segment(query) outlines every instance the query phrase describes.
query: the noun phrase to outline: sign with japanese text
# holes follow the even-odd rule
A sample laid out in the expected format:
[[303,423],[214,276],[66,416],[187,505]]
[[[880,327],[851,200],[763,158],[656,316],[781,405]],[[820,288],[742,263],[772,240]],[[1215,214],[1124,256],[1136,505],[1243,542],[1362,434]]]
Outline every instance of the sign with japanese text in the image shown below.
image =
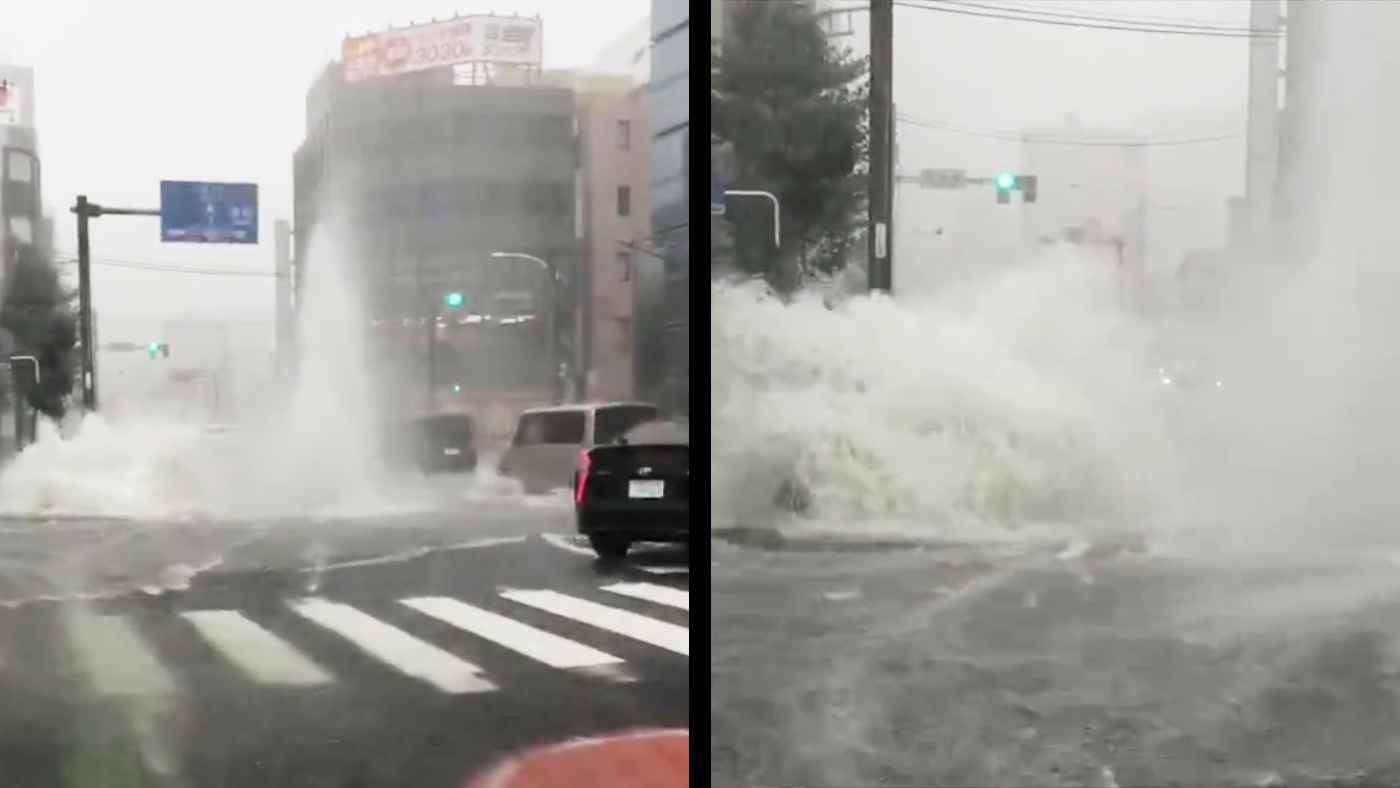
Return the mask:
[[341,50],[346,82],[353,82],[469,63],[489,63],[532,66],[537,67],[542,63],[542,21],[537,18],[472,15],[424,25],[345,39]]
[[23,122],[21,106],[21,94],[20,87],[13,81],[0,79],[0,126],[11,125],[19,125]]

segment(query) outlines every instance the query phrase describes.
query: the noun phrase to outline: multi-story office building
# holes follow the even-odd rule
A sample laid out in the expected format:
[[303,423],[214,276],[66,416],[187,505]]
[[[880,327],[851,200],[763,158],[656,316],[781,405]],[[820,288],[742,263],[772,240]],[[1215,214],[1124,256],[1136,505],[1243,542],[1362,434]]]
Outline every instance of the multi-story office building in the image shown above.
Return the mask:
[[690,139],[689,116],[689,18],[690,4],[684,0],[652,0],[651,78],[647,91],[647,115],[651,130],[650,185],[652,245],[661,255],[662,300],[658,309],[640,303],[635,317],[638,336],[637,388],[640,393],[662,400],[662,404],[688,413],[689,373],[689,153]]
[[[368,311],[375,365],[387,401],[397,410],[493,408],[480,417],[487,432],[508,429],[514,409],[567,396],[577,375],[566,362],[575,355],[573,331],[582,222],[576,197],[578,157],[572,90],[529,79],[512,80],[513,84],[463,84],[450,67],[352,82],[345,80],[340,62],[328,65],[307,96],[307,137],[295,154],[294,251],[298,310],[304,305],[308,280],[315,286],[318,266],[341,266]],[[494,253],[523,254],[543,259],[560,273],[557,299],[547,270],[523,257],[493,257]],[[552,345],[549,326],[559,328],[559,345]]]
[[585,371],[586,396],[591,399],[624,399],[633,397],[633,315],[636,257],[647,255],[646,241],[650,234],[648,184],[649,137],[642,97],[644,85],[624,73],[589,72],[548,74],[550,80],[571,87],[576,97],[583,203],[585,253],[580,278],[577,368]]

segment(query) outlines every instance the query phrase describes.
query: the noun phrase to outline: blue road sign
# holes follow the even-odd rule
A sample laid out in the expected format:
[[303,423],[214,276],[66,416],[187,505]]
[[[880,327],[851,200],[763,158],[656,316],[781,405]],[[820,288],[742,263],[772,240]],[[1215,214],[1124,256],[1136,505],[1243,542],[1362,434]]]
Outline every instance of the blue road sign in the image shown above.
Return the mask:
[[724,187],[718,175],[712,173],[711,188],[711,210],[712,216],[721,216],[725,215],[725,202]]
[[161,181],[161,241],[166,242],[228,243],[258,243],[257,184]]

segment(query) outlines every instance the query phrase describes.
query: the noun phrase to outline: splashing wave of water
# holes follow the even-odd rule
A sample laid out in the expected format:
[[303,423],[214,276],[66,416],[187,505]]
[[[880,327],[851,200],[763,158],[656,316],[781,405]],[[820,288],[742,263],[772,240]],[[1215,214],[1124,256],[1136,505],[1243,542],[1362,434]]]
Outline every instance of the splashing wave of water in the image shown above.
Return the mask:
[[301,517],[328,519],[405,515],[470,502],[520,498],[522,492],[516,482],[496,476],[489,461],[467,478],[425,479],[418,474],[393,471],[385,463],[363,338],[364,312],[335,247],[320,235],[311,245],[306,301],[301,316],[302,364],[283,411],[232,433],[214,434],[194,425],[155,421],[148,415],[160,408],[145,407],[146,417],[111,421],[98,414],[86,415],[75,435],[61,436],[55,425],[42,424],[38,440],[0,471],[0,516],[21,517],[65,515],[143,520],[222,519]]
[[717,525],[780,523],[783,497],[796,497],[806,517],[788,523],[796,530],[822,528],[848,533],[897,532],[930,538],[1004,539],[1056,524],[1115,527],[1162,509],[1173,474],[1158,392],[1144,373],[1148,340],[1144,329],[1117,307],[1116,286],[1110,273],[1060,251],[1037,264],[932,298],[833,298],[812,292],[784,302],[754,284],[716,284],[713,290],[712,395],[714,500]]

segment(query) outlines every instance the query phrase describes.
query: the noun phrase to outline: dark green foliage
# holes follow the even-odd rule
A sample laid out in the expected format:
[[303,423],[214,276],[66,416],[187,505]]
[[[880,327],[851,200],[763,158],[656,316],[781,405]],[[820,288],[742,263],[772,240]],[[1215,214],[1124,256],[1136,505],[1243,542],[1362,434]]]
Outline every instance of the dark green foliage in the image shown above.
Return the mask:
[[730,199],[729,208],[733,223],[736,262],[741,269],[778,279],[781,268],[797,268],[804,274],[837,270],[845,265],[864,221],[867,180],[864,170],[868,142],[866,63],[830,46],[812,12],[803,4],[779,2],[748,2],[736,4],[725,25],[726,37],[712,96],[712,121],[716,135],[733,143],[735,150],[734,188],[771,190],[781,200],[783,249],[773,254],[771,205],[758,199]]
[[65,289],[51,260],[32,247],[22,245],[8,267],[3,286],[4,301],[0,306],[0,329],[9,334],[13,353],[37,356],[40,364],[41,384],[28,390],[29,403],[45,415],[55,418],[63,416],[67,398],[72,391],[76,363],[77,327],[74,307],[75,294]]

